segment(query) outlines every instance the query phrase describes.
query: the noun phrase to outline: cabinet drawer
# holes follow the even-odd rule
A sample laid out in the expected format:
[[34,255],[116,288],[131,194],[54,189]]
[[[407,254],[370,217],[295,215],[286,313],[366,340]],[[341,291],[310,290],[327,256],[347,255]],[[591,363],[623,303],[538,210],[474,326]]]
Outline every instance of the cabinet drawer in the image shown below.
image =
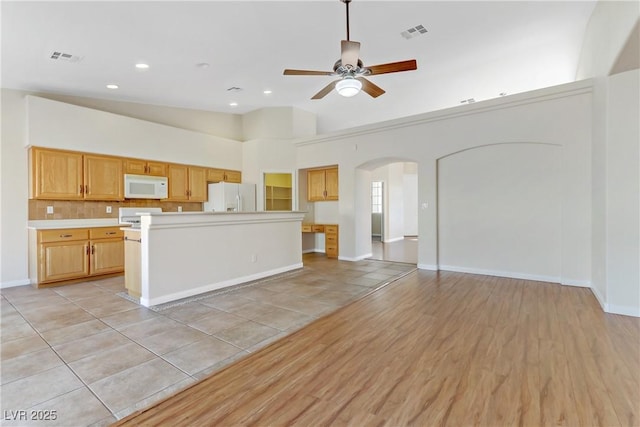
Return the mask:
[[321,232],[319,233],[325,232],[325,226],[323,225],[312,225],[312,231],[315,232]]
[[336,235],[327,234],[325,239],[326,243],[326,245],[330,245],[331,244],[336,245],[338,240]]
[[89,237],[89,229],[78,228],[80,229],[64,229],[42,230],[39,231],[39,240],[41,243],[56,242],[70,241],[81,240],[87,240]]
[[303,233],[304,232],[312,232],[312,226],[310,225],[302,225],[301,229]]
[[93,228],[89,230],[89,235],[90,239],[116,238],[120,237],[121,239],[125,233],[118,227],[102,227],[100,228]]
[[325,233],[330,234],[337,234],[338,232],[338,226],[336,225],[325,225],[324,228],[325,229]]

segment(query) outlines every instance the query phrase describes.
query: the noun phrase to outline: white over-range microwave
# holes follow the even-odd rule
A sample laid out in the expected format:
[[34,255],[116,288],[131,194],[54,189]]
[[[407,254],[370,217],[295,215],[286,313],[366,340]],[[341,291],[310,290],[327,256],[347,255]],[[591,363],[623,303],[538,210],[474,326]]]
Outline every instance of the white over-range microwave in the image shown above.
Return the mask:
[[168,197],[168,177],[125,174],[124,177],[124,186],[125,198],[136,199],[163,199]]

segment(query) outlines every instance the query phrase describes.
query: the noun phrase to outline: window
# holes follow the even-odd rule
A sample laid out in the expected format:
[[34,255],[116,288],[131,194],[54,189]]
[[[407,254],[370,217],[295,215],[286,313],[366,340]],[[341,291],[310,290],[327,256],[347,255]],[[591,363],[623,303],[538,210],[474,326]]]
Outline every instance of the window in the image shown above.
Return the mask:
[[382,213],[382,182],[374,181],[371,186],[371,205],[372,213]]

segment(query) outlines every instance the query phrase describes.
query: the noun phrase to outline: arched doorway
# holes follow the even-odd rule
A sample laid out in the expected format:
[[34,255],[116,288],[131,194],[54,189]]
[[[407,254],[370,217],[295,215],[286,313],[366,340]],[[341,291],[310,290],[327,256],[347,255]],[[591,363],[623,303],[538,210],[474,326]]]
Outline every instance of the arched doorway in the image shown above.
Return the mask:
[[367,170],[370,199],[368,207],[371,224],[371,259],[417,264],[418,250],[418,181],[417,176],[418,172],[417,163],[398,159],[381,159],[361,166],[361,168]]

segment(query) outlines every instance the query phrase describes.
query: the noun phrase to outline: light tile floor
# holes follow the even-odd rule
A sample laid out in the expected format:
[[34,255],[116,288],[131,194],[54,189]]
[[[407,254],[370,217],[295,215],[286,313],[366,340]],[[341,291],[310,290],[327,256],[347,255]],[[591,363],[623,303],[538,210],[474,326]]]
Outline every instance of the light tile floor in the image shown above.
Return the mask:
[[216,371],[391,281],[415,269],[415,265],[370,260],[347,262],[332,260],[318,254],[306,254],[304,258],[304,269],[191,299],[185,302],[147,309],[116,295],[124,291],[124,278],[119,277],[47,289],[37,289],[27,286],[2,289],[0,295],[0,342],[1,346],[0,405],[2,426],[29,425],[97,426],[110,423],[176,392]]

